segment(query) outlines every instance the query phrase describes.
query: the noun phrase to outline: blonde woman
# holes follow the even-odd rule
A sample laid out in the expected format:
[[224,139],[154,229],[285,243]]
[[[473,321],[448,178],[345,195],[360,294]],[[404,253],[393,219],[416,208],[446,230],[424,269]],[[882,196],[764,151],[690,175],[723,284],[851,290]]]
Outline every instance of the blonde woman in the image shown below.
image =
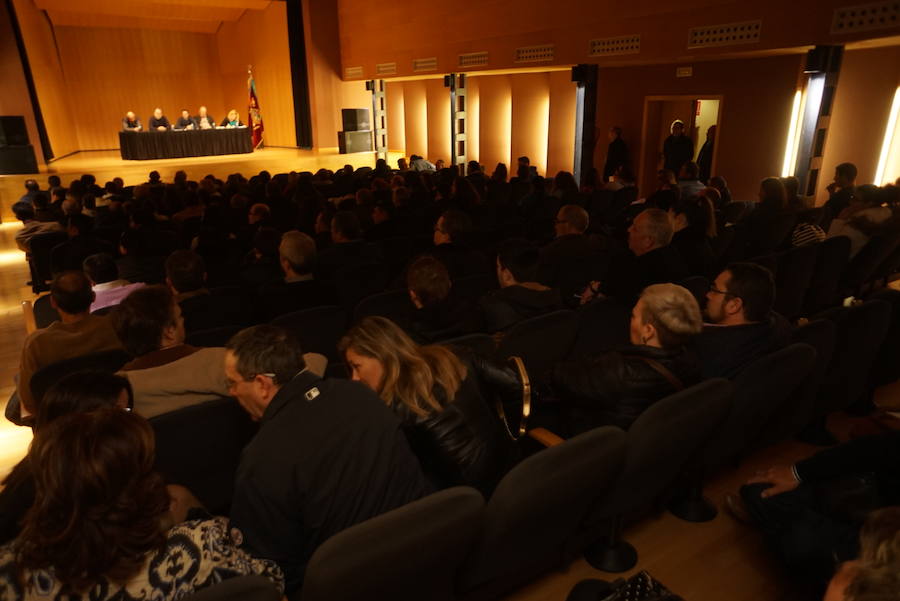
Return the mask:
[[242,127],[246,126],[240,121],[239,112],[235,109],[231,109],[228,113],[226,118],[221,123],[220,127],[231,128]]
[[517,391],[518,381],[510,370],[490,369],[475,357],[463,358],[450,348],[438,345],[419,346],[397,325],[384,317],[366,317],[351,329],[338,344],[354,379],[371,388],[401,418],[413,449],[418,456],[426,474],[440,487],[464,484],[474,486],[488,495],[511,464],[513,448],[497,415],[483,396],[478,384],[480,376],[509,391]]

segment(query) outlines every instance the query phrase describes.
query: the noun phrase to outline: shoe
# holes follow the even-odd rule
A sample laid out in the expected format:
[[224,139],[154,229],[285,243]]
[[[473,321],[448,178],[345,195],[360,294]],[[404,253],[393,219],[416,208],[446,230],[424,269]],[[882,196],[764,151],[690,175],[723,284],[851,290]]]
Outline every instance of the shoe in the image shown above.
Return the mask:
[[748,525],[753,525],[753,520],[747,510],[741,497],[738,494],[730,493],[725,496],[724,503],[726,511],[736,520],[741,523]]

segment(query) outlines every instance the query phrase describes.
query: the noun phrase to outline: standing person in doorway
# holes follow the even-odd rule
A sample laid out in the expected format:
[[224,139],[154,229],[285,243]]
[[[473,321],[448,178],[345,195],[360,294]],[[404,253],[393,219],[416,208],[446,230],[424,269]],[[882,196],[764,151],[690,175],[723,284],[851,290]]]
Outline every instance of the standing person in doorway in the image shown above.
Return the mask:
[[711,174],[714,146],[717,129],[717,125],[712,125],[707,130],[706,139],[697,156],[697,163],[699,167],[699,180],[705,184],[708,183]]
[[614,126],[610,128],[608,135],[609,142],[606,161],[604,166],[603,175],[603,182],[609,181],[619,168],[628,164],[628,154],[627,147],[622,137],[622,128],[618,126]]
[[670,125],[670,134],[664,142],[663,152],[664,162],[664,169],[670,170],[677,174],[683,164],[692,160],[694,155],[694,146],[692,141],[689,137],[685,135],[685,126],[683,121],[677,119]]

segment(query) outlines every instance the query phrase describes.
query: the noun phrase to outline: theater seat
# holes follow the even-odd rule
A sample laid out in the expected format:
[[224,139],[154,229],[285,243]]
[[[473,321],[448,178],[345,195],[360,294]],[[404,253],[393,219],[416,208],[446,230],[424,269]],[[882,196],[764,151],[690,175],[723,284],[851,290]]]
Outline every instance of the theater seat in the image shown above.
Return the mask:
[[347,324],[346,314],[342,307],[330,305],[295,312],[280,316],[272,320],[270,324],[290,330],[299,340],[304,352],[311,352],[323,354],[331,361],[341,361],[337,348],[337,343],[346,330]]
[[818,257],[819,245],[808,245],[787,250],[777,256],[776,289],[774,310],[790,320],[794,320],[802,315],[805,296],[810,284]]
[[224,347],[230,339],[243,328],[240,326],[225,326],[193,332],[188,335],[185,342],[190,345],[200,347]]
[[575,341],[569,353],[569,358],[574,359],[595,356],[612,349],[629,343],[630,308],[610,298],[589,303],[578,308],[576,312],[578,320],[578,327]]
[[850,244],[849,238],[842,236],[829,238],[817,246],[819,250],[817,260],[804,299],[804,314],[809,315],[814,315],[839,303],[840,280],[849,260]]
[[40,329],[45,328],[55,321],[59,321],[60,317],[58,312],[51,304],[51,295],[47,294],[36,299],[33,304],[33,308],[36,327]]
[[541,379],[542,375],[548,373],[556,363],[565,359],[574,345],[578,331],[578,316],[574,311],[562,310],[524,320],[510,328],[498,346],[497,357],[504,359],[516,355],[523,359],[530,375],[536,379]]
[[467,335],[445,340],[439,342],[439,344],[447,346],[455,346],[469,351],[483,357],[489,358],[494,356],[496,349],[496,345],[494,340],[490,335],[484,334],[470,334]]
[[155,467],[165,478],[168,483],[181,485],[190,489],[209,512],[218,515],[227,515],[232,497],[235,475],[243,448],[256,432],[257,426],[234,399],[228,398],[206,402],[154,417],[149,420],[156,435],[156,458]]
[[483,532],[477,546],[468,557],[459,578],[458,587],[464,599],[493,599],[538,576],[544,571],[560,566],[566,558],[566,549],[592,502],[610,490],[610,484],[620,473],[625,449],[625,433],[616,427],[603,427],[585,433],[533,455],[514,468],[502,479],[485,508]]
[[448,601],[454,598],[454,581],[457,570],[480,532],[484,502],[479,492],[469,487],[453,487],[439,492],[384,514],[355,525],[331,537],[316,550],[307,565],[300,597],[301,601],[364,601],[379,600],[402,601]]
[[39,406],[47,390],[58,381],[70,374],[82,371],[100,371],[113,373],[119,370],[124,364],[130,360],[130,356],[123,350],[111,350],[82,356],[54,363],[39,370],[32,375],[30,382],[31,391],[35,406]]
[[366,297],[357,304],[353,314],[353,322],[355,323],[368,316],[380,316],[388,318],[395,322],[400,323],[411,315],[415,308],[410,301],[409,292],[405,289],[383,292]]

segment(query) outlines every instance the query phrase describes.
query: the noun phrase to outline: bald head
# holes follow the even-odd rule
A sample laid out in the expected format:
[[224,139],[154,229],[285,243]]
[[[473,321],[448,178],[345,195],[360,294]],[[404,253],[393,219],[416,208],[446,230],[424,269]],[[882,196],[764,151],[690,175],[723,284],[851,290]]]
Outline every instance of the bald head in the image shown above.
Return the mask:
[[134,112],[133,111],[129,111],[126,113],[126,117],[131,121],[134,121],[136,116]]
[[286,276],[299,276],[311,274],[315,266],[316,256],[316,246],[314,240],[307,234],[297,231],[290,231],[283,235],[279,248],[280,261]]
[[56,276],[51,286],[51,298],[52,304],[59,312],[73,316],[87,314],[94,299],[94,294],[92,290],[90,280],[82,271],[65,271]]
[[589,225],[589,215],[582,207],[573,204],[569,204],[561,207],[558,212],[556,220],[556,229],[557,237],[570,234],[583,234],[587,229]]

